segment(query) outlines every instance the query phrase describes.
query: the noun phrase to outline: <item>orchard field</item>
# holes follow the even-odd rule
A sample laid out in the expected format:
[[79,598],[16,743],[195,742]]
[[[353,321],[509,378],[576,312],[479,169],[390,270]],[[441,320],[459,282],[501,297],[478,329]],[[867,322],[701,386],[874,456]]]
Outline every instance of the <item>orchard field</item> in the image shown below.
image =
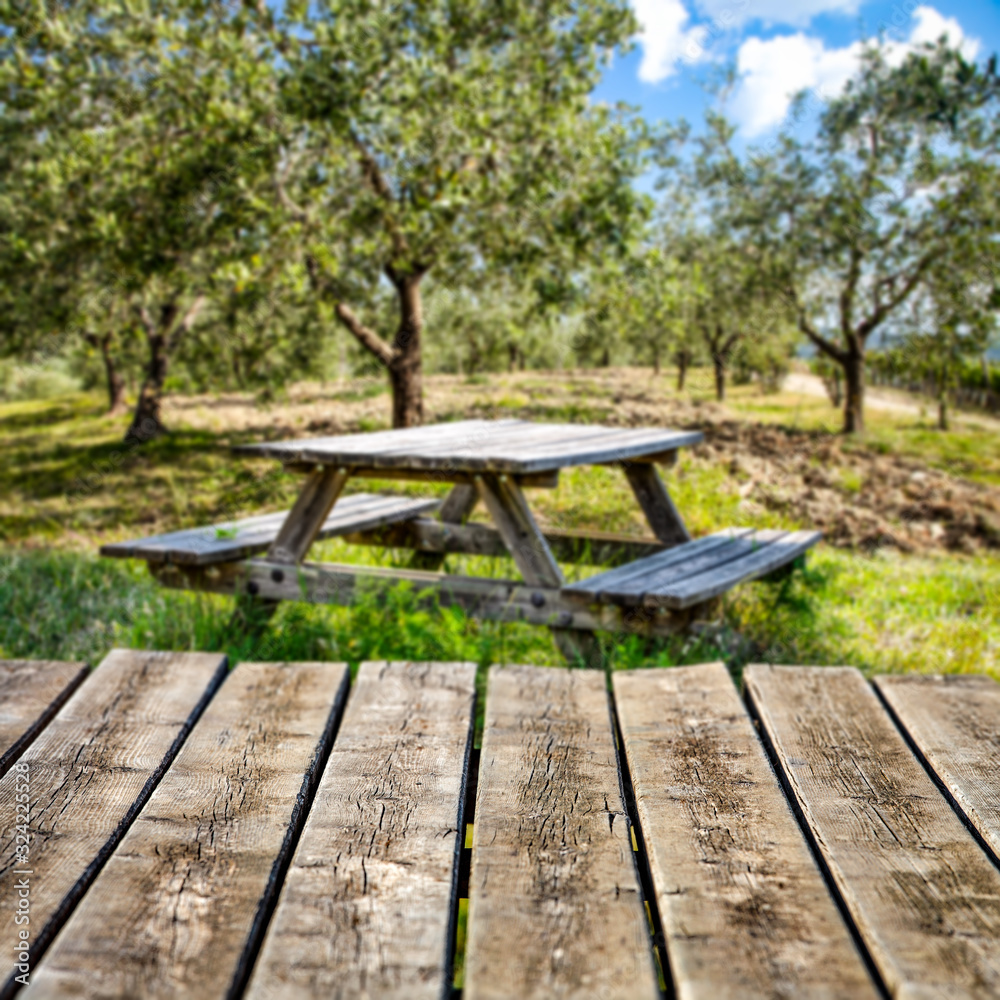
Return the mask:
[[[683,393],[676,392],[674,372],[632,368],[429,377],[425,401],[428,421],[517,416],[535,420],[699,428],[707,438],[667,473],[669,485],[695,536],[731,525],[822,528],[827,539],[787,582],[747,584],[727,596],[716,619],[673,641],[604,636],[613,668],[723,659],[736,674],[746,662],[852,664],[866,671],[988,671],[1000,677],[1000,439],[995,420],[965,413],[944,433],[918,399],[871,395],[866,435],[848,439],[837,433],[839,414],[802,373],[793,372],[784,391],[765,395],[755,386],[735,386],[724,405],[714,401],[705,369],[694,369]],[[100,396],[82,393],[0,404],[0,430],[8,466],[0,495],[0,657],[82,658],[96,663],[110,647],[226,650],[232,659],[416,659],[561,663],[545,629],[469,620],[455,609],[424,609],[403,589],[385,607],[365,600],[351,609],[285,604],[263,633],[250,638],[229,629],[233,600],[159,589],[141,564],[99,559],[100,543],[286,507],[298,482],[267,461],[248,462],[228,454],[233,443],[284,436],[373,430],[388,426],[391,405],[384,379],[295,383],[278,402],[263,406],[250,394],[169,395],[163,407],[170,434],[142,444],[121,444],[121,418],[107,417]],[[557,490],[539,490],[533,502],[546,528],[586,528],[641,534],[645,528],[623,477],[606,468],[565,472]],[[322,557],[404,565],[408,555],[331,542],[320,543]],[[503,576],[514,573],[507,560],[449,556],[448,570]],[[426,493],[431,487],[387,482],[364,485],[385,492]]]

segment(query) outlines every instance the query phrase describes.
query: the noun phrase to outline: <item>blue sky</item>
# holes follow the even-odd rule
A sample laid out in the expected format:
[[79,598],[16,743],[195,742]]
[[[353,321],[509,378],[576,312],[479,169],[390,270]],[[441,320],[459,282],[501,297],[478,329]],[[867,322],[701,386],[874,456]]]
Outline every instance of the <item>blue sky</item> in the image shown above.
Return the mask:
[[1000,48],[1000,0],[897,0],[867,3],[862,0],[630,0],[643,27],[635,49],[625,57],[617,56],[594,96],[596,100],[623,101],[640,107],[647,120],[687,118],[694,126],[700,123],[708,97],[698,81],[731,63],[736,65],[740,80],[727,101],[727,113],[739,126],[739,138],[746,143],[761,142],[773,135],[787,115],[789,95],[806,88],[820,100],[839,91],[855,65],[859,40],[882,32],[893,52],[900,56],[914,43],[936,40],[942,33],[980,63]]

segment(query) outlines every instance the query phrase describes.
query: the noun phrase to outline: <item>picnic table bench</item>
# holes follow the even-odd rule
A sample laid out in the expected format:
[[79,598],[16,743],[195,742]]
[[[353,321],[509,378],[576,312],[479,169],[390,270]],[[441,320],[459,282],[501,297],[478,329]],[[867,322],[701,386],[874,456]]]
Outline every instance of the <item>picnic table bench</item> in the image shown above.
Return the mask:
[[[731,529],[693,540],[656,467],[675,463],[678,450],[702,441],[702,433],[658,428],[618,428],[590,425],[544,424],[512,419],[460,421],[416,428],[239,446],[239,455],[274,458],[306,479],[292,510],[102,546],[102,555],[146,560],[152,572],[164,585],[232,594],[249,593],[262,601],[295,600],[324,603],[352,603],[360,586],[381,593],[402,581],[444,605],[458,604],[475,617],[548,625],[567,658],[591,660],[593,645],[586,636],[596,630],[661,635],[677,632],[705,613],[713,600],[739,583],[765,576],[795,563],[821,537],[819,532]],[[542,532],[532,513],[523,489],[556,487],[561,469],[582,465],[607,465],[622,469],[652,531],[652,539],[583,532]],[[410,567],[396,569],[304,561],[315,540],[336,536],[352,543],[414,549]],[[438,510],[437,501],[342,493],[351,478],[452,483],[452,489]],[[440,572],[449,552],[511,556],[522,580],[471,577]],[[613,567],[588,579],[567,584],[559,561]],[[484,505],[494,525],[466,522],[478,502]]]
[[609,691],[604,672],[513,666],[489,668],[481,748],[475,745],[476,668],[462,663],[365,663],[356,675],[337,663],[242,663],[230,672],[220,654],[116,651],[88,675],[82,664],[0,662],[0,993],[6,999],[27,982],[25,1000],[49,997],[344,998],[682,998],[1000,998],[1000,686],[987,676],[882,676],[871,685],[853,668],[750,666],[742,696],[721,664],[614,673]]

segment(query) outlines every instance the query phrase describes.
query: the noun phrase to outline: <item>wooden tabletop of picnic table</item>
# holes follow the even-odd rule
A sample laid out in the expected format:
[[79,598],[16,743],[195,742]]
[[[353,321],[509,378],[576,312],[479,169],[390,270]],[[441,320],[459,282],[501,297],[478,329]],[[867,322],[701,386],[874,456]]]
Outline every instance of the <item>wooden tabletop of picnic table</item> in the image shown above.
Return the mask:
[[366,998],[529,998],[731,1000],[743,998],[1000,998],[1000,686],[987,676],[864,676],[850,668],[749,666],[742,695],[722,663],[613,673],[530,666],[493,666],[488,671],[481,749],[475,748],[477,668],[464,663],[365,663],[355,675],[337,663],[242,663],[230,671],[220,654],[114,651],[86,677],[81,664],[10,662],[0,666],[0,995],[25,997]]
[[621,428],[592,425],[546,424],[514,419],[500,420],[466,420],[413,428],[235,446],[235,452],[276,458],[286,462],[312,462],[318,464],[408,470],[519,473],[545,472],[571,466],[646,459],[699,443],[704,438],[700,432],[653,428]]

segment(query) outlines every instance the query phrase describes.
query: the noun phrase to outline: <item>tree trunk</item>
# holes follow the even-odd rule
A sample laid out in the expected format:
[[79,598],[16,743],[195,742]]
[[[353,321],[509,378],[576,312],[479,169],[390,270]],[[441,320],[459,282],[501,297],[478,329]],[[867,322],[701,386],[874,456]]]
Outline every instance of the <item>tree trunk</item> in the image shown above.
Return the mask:
[[602,352],[600,366],[606,368],[610,366],[610,352],[608,347],[605,347]]
[[842,373],[839,366],[834,366],[830,377],[828,381],[828,390],[832,404],[835,408],[839,408],[843,401]]
[[845,379],[844,418],[844,434],[850,434],[864,432],[864,353],[862,348],[850,347],[843,363]]
[[508,346],[508,373],[513,373],[516,369],[518,349],[516,344],[514,342],[510,342]]
[[112,352],[113,334],[109,332],[100,337],[94,334],[85,334],[86,339],[91,345],[99,348],[105,368],[109,404],[107,412],[109,416],[118,416],[127,410],[125,399],[125,379],[118,370]]
[[684,390],[687,371],[689,363],[689,352],[685,350],[680,350],[677,355],[678,370],[677,387],[678,393]]
[[147,332],[149,356],[142,386],[140,390],[131,425],[126,435],[126,440],[136,439],[140,441],[146,441],[167,432],[161,420],[161,405],[164,386],[168,371],[169,359],[165,334],[161,331],[151,334]]
[[423,423],[421,332],[423,324],[420,275],[400,275],[396,282],[400,311],[400,323],[393,346],[394,350],[393,357],[388,366],[393,396],[393,428],[417,426]]
[[143,442],[167,432],[161,420],[161,404],[171,353],[176,347],[182,337],[188,333],[196,321],[206,301],[205,293],[198,292],[183,317],[178,322],[179,310],[176,298],[160,305],[158,318],[154,319],[145,305],[137,307],[137,313],[147,337],[149,357],[131,425],[125,437],[126,442],[136,440]]
[[937,382],[938,424],[938,429],[942,431],[947,431],[950,429],[949,422],[949,394],[950,382],[945,370],[941,370],[938,375]]
[[941,392],[938,401],[938,428],[942,431],[947,431],[950,429],[949,420],[948,401],[946,392]]
[[716,396],[717,400],[721,402],[725,401],[726,395],[726,360],[724,356],[721,352],[713,352],[713,362]]
[[653,365],[654,375],[658,376],[661,372],[661,365],[660,350],[654,350],[653,355]]

